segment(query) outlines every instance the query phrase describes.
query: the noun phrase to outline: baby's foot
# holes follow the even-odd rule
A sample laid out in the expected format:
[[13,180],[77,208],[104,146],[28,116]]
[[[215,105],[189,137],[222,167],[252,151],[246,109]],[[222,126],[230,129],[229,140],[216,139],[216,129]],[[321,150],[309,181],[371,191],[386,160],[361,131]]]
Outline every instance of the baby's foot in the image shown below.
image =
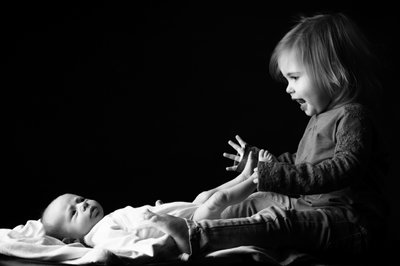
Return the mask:
[[256,161],[253,158],[253,153],[251,150],[248,155],[247,161],[244,169],[241,174],[241,178],[243,178],[243,181],[247,179],[251,176],[256,165]]
[[154,213],[148,210],[144,214],[144,219],[148,221],[151,225],[155,227],[161,231],[169,235],[173,238],[181,252],[189,254],[190,250],[189,238],[188,227],[185,220],[182,218],[166,214],[158,214]]
[[277,161],[277,160],[274,155],[273,155],[269,152],[266,150],[261,149],[259,152],[259,156],[258,160],[261,162],[272,162]]

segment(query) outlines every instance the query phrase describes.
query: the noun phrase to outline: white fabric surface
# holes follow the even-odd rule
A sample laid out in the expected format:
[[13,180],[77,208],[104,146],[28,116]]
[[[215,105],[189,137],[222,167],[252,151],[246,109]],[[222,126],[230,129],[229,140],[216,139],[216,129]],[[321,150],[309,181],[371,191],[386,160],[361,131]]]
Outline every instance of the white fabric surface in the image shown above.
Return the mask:
[[0,253],[5,255],[18,257],[22,258],[54,261],[71,264],[81,264],[95,262],[103,262],[107,260],[111,254],[110,252],[103,249],[93,248],[87,248],[83,245],[79,243],[66,244],[57,239],[44,234],[43,226],[41,222],[37,220],[28,220],[25,225],[19,225],[12,229],[0,229]]

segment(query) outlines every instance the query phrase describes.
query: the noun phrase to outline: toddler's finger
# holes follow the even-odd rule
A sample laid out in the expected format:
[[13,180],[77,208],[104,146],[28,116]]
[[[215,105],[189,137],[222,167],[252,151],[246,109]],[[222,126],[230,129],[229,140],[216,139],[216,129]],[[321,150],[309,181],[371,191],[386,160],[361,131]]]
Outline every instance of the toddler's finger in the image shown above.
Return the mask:
[[229,139],[228,144],[238,152],[239,152],[243,149],[241,147],[234,142],[230,140]]
[[226,167],[226,171],[236,171],[237,167],[238,166],[229,166],[231,167]]
[[238,135],[235,136],[236,139],[242,147],[245,147],[247,143]]
[[227,158],[232,160],[237,161],[239,162],[240,160],[240,156],[235,155],[227,153],[223,153],[223,156]]

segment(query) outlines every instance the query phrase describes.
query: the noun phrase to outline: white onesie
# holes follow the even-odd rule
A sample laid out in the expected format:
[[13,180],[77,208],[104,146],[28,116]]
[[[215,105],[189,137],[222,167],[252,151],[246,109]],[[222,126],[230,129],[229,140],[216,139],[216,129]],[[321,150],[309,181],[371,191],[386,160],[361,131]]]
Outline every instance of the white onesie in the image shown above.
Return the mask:
[[85,243],[89,246],[103,248],[108,250],[119,256],[124,256],[132,258],[137,258],[141,256],[158,257],[166,257],[175,255],[177,254],[171,254],[175,248],[174,242],[168,235],[153,227],[146,226],[143,217],[144,212],[148,209],[153,212],[160,214],[168,214],[188,219],[191,219],[195,211],[199,205],[187,202],[172,202],[156,206],[147,205],[135,208],[129,206],[115,211],[107,215],[94,226],[91,230],[84,238]]

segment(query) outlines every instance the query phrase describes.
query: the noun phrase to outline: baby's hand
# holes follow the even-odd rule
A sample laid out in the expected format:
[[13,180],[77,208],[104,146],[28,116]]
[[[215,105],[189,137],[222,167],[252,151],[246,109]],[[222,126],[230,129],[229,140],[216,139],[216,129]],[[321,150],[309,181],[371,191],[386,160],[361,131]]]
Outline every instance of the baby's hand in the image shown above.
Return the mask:
[[267,150],[261,149],[259,152],[258,156],[258,160],[262,162],[272,162],[277,161],[277,160],[274,155],[273,155],[269,152]]

